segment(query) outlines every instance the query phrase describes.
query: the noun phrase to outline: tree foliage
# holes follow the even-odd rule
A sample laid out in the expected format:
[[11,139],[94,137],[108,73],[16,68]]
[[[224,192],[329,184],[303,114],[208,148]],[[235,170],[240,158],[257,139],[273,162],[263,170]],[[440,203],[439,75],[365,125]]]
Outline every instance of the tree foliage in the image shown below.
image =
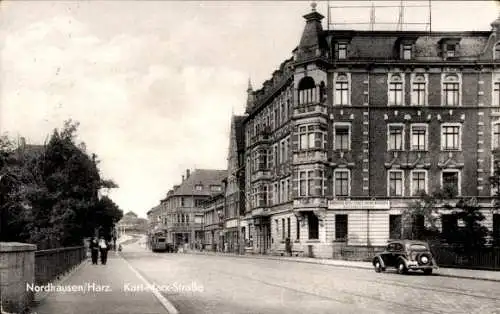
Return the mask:
[[6,137],[0,138],[0,197],[1,220],[0,241],[17,241],[37,244],[39,249],[51,248],[65,246],[81,245],[84,237],[94,235],[99,228],[108,239],[117,217],[121,218],[122,212],[109,198],[98,198],[98,191],[103,188],[107,189],[118,187],[113,181],[101,178],[95,156],[86,154],[84,143],[76,143],[78,124],[71,121],[66,121],[62,130],[55,130],[47,143],[43,146],[30,145],[17,147]]

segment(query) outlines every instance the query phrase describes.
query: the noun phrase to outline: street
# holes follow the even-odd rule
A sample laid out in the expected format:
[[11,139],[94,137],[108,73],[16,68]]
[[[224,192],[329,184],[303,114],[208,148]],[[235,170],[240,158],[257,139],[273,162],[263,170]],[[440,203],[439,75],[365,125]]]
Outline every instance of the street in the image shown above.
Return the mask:
[[163,294],[182,314],[199,313],[479,313],[500,313],[500,283],[476,280],[451,278],[436,276],[425,276],[420,274],[400,275],[390,271],[378,274],[373,271],[321,265],[260,259],[251,259],[234,257],[160,253],[152,253],[136,243],[126,247],[122,255],[135,269],[151,283],[161,288]]

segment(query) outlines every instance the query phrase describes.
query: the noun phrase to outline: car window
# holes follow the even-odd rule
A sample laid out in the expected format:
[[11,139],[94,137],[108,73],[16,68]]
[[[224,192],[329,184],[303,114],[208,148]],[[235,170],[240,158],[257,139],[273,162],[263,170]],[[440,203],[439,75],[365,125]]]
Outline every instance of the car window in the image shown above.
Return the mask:
[[392,252],[401,251],[403,248],[402,244],[398,243],[389,243],[387,247],[387,251]]
[[410,249],[413,250],[419,250],[417,251],[427,250],[427,247],[425,245],[419,244],[412,244],[411,246],[410,244]]

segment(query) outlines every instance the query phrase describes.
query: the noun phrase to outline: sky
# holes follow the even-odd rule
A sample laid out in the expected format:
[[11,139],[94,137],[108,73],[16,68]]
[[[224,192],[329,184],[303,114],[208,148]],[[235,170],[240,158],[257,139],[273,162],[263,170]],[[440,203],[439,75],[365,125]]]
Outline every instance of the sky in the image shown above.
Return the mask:
[[[179,183],[186,169],[226,169],[231,113],[242,114],[245,108],[247,83],[250,77],[254,89],[258,89],[290,54],[298,44],[305,23],[302,16],[311,11],[310,2],[259,1],[255,2],[231,1],[61,1],[16,1],[0,1],[0,134],[7,134],[13,138],[24,137],[28,143],[41,144],[54,128],[61,128],[65,120],[79,121],[79,140],[85,142],[88,152],[97,153],[102,176],[115,181],[120,186],[108,194],[125,212],[133,211],[142,217],[163,198],[172,186]],[[493,1],[432,1],[432,31],[490,30],[490,23],[498,16],[499,6]],[[369,10],[362,8],[330,9],[331,19],[336,22],[369,22]],[[405,8],[405,22],[428,22],[428,8]],[[376,22],[397,22],[397,9],[376,9]],[[331,1],[329,5],[370,5],[369,1]],[[327,16],[327,2],[318,2],[317,11]],[[399,1],[372,1],[377,5],[389,4],[396,5]],[[424,4],[429,2],[404,1],[407,5]],[[334,28],[349,28],[345,25],[335,24]],[[357,25],[350,28],[361,29],[367,26]]]

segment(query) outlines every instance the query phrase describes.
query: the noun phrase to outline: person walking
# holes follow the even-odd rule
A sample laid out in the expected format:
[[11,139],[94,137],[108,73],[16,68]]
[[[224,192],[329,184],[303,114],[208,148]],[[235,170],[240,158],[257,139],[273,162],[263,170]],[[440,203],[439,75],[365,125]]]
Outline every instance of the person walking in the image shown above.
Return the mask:
[[108,247],[109,247],[107,242],[106,241],[102,236],[99,241],[99,248],[100,252],[101,262],[102,265],[106,265],[107,259]]
[[93,237],[90,243],[89,247],[91,251],[91,254],[92,264],[97,265],[98,261],[99,246],[98,245],[97,239],[94,237]]

